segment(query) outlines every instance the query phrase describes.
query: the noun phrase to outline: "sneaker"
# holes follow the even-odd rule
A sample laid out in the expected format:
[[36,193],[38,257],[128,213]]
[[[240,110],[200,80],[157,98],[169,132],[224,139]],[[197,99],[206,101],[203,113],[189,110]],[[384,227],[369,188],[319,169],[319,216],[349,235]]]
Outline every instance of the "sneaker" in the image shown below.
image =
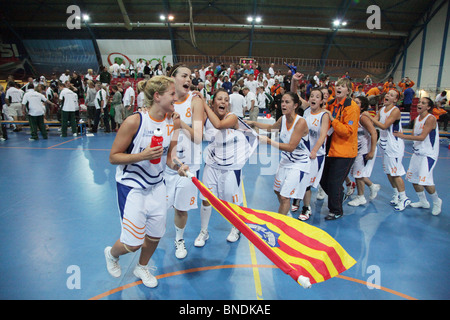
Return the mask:
[[77,133],[73,133],[73,135],[75,138],[78,134]]
[[354,193],[356,187],[356,183],[355,182],[351,182],[347,184],[346,183],[347,189],[346,193],[347,197],[348,197]]
[[299,216],[298,219],[302,221],[305,221],[309,219],[311,215],[311,207],[309,206],[303,206],[302,211]]
[[399,201],[399,196],[398,194],[394,194],[392,197],[391,202],[390,200],[390,204],[394,206],[398,205]]
[[330,220],[335,220],[340,218],[344,215],[343,214],[339,214],[329,213],[327,217],[325,217],[325,220],[329,221]]
[[156,268],[150,268],[147,266],[143,266],[139,264],[137,264],[133,272],[133,273],[137,278],[141,279],[143,284],[149,288],[153,288],[157,286],[158,282],[155,276],[154,276],[150,273],[149,269],[156,270]]
[[292,204],[291,209],[292,212],[296,212],[299,208],[300,203],[300,199],[294,199]]
[[427,209],[430,208],[430,203],[427,201],[417,201],[419,202],[410,203],[410,206],[414,208],[423,208]]
[[203,247],[208,239],[209,239],[209,235],[208,231],[204,231],[202,230],[196,239],[194,243],[194,246],[199,247]]
[[372,200],[376,198],[378,192],[381,188],[382,187],[378,184],[373,184],[369,187],[370,193],[369,199]]
[[2,137],[1,136],[0,141],[6,141],[6,139]]
[[320,187],[319,186],[318,191],[316,198],[318,200],[323,200],[325,198],[326,194],[322,188]]
[[410,199],[406,197],[406,198],[399,200],[398,204],[394,207],[395,211],[402,211],[411,203]]
[[348,202],[348,205],[357,207],[358,206],[366,204],[367,202],[364,196],[364,195],[359,196],[358,194],[353,200]]
[[32,141],[38,141],[38,139],[36,138],[30,138],[27,140]]
[[175,249],[176,247],[175,255],[178,259],[182,259],[186,257],[187,253],[186,246],[185,248],[185,243],[184,239],[181,239],[177,241],[175,239]]
[[117,278],[121,276],[121,268],[118,262],[120,258],[116,258],[112,256],[110,252],[112,248],[112,247],[109,246],[104,249],[104,253],[106,262],[107,269],[111,276]]
[[440,214],[441,213],[442,199],[439,198],[437,202],[433,202],[433,203],[432,215],[436,215],[435,216]]
[[233,227],[232,228],[229,234],[226,239],[229,242],[236,242],[240,237],[240,232],[237,228]]

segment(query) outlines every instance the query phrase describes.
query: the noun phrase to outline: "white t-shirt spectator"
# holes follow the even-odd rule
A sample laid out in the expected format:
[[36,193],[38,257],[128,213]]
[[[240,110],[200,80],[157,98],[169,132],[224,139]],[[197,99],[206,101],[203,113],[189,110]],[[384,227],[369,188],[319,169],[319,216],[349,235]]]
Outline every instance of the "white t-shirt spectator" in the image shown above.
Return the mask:
[[28,104],[28,114],[31,116],[40,116],[44,115],[45,111],[45,107],[43,103],[47,101],[47,100],[44,95],[36,91],[32,90],[30,90],[24,94],[22,102],[23,106]]
[[78,95],[74,92],[67,88],[64,88],[60,93],[59,99],[63,102],[62,105],[62,111],[71,112],[77,111],[79,109],[78,102]]
[[10,100],[11,103],[21,103],[24,92],[21,90],[15,87],[10,87],[6,92],[5,98]]
[[101,90],[98,90],[95,97],[95,101],[94,101],[96,109],[101,109],[101,102],[104,101],[103,106],[104,109],[106,106],[106,91],[103,89],[99,89]]
[[126,108],[126,106],[134,105],[134,101],[135,95],[134,89],[132,87],[128,87],[130,88],[127,88],[124,94],[123,100],[123,104]]
[[245,97],[246,102],[247,110],[250,111],[252,106],[251,103],[251,101],[254,101],[254,106],[257,106],[256,96],[253,92],[249,91]]
[[239,117],[243,117],[244,115],[244,111],[243,111],[246,106],[246,98],[237,92],[233,92],[229,97],[230,109],[230,111]]

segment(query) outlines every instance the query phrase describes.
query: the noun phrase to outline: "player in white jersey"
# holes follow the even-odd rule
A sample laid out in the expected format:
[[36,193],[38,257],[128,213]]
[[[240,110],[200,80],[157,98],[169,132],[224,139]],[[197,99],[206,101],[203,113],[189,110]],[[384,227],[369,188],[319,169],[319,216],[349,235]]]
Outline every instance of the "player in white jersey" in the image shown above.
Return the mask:
[[364,195],[365,185],[369,186],[370,192],[370,200],[375,199],[380,188],[380,184],[375,184],[369,179],[371,175],[376,158],[377,148],[377,141],[378,137],[377,132],[372,122],[368,117],[361,115],[369,108],[369,102],[367,98],[363,96],[355,97],[354,100],[361,110],[361,114],[359,122],[358,133],[358,153],[354,163],[350,172],[355,179],[358,194],[355,198],[348,202],[348,205],[353,206],[358,206],[368,203]]
[[[311,165],[310,171],[306,178],[308,183],[305,194],[303,198],[303,208],[298,218],[303,221],[308,220],[312,212],[310,204],[311,198],[311,187],[316,188],[318,187],[322,176],[326,152],[326,144],[327,134],[330,124],[330,118],[322,108],[324,101],[324,93],[318,88],[311,89],[310,97],[308,101],[309,106],[304,110],[303,117],[305,118],[309,131],[309,142]],[[292,204],[291,211],[295,212],[298,210],[300,203],[300,199],[294,199]]]
[[[174,78],[177,97],[177,101],[174,105],[175,111],[179,116],[181,121],[181,130],[178,138],[177,151],[177,155],[179,159],[190,167],[190,171],[196,176],[198,176],[202,159],[203,114],[204,115],[203,103],[200,97],[195,96],[190,90],[191,82],[191,70],[179,62],[173,66],[168,75]],[[166,182],[168,199],[168,208],[173,207],[175,212],[174,217],[175,231],[175,256],[179,259],[185,258],[187,254],[184,238],[184,232],[188,217],[188,211],[198,208],[197,204],[198,198],[198,190],[191,180],[179,176],[176,171],[167,167],[164,174]]]
[[[229,112],[229,94],[225,89],[221,88],[216,91],[213,98],[211,109],[204,101],[204,108],[206,112],[205,129],[212,138],[211,141],[205,150],[205,164],[203,172],[202,182],[214,194],[221,199],[238,205],[242,205],[243,197],[241,186],[242,174],[242,168],[248,158],[247,141],[243,133],[239,130],[239,122],[238,117],[234,114]],[[201,230],[195,241],[194,245],[202,248],[209,237],[208,226],[212,209],[211,205],[206,198],[200,195],[202,200],[200,215],[201,213]],[[227,237],[227,241],[234,242],[238,240],[240,236],[240,232],[233,226],[230,233]]]
[[381,129],[379,142],[380,150],[383,161],[383,168],[394,190],[394,194],[390,203],[395,206],[395,211],[402,211],[411,203],[410,199],[406,196],[405,185],[402,176],[406,174],[402,162],[404,151],[404,141],[398,137],[394,136],[394,132],[402,132],[401,119],[401,113],[399,109],[396,105],[398,101],[400,93],[396,90],[390,90],[385,96],[384,105],[374,118],[368,111],[364,112],[374,124],[374,125]]
[[265,136],[259,136],[260,140],[281,150],[281,158],[274,182],[274,191],[278,198],[279,204],[278,212],[287,216],[290,208],[290,198],[302,199],[309,184],[307,177],[310,170],[311,161],[310,157],[308,133],[308,127],[305,119],[296,113],[296,109],[299,107],[300,101],[298,95],[292,92],[287,92],[282,97],[281,104],[281,108],[283,116],[278,119],[276,123],[272,124],[266,124],[249,121],[247,123],[258,128],[266,130],[280,130],[280,142],[272,140]]
[[[149,107],[147,113],[136,113],[126,119],[120,128],[112,146],[110,154],[110,163],[118,165],[116,175],[118,202],[119,209],[121,216],[121,236],[112,247],[106,247],[104,251],[108,272],[113,276],[118,278],[121,274],[121,269],[118,261],[120,256],[141,249],[139,260],[133,272],[136,277],[140,278],[145,286],[152,287],[157,286],[157,279],[149,272],[147,265],[165,231],[167,207],[166,199],[166,189],[163,174],[166,165],[183,175],[188,166],[183,165],[179,168],[174,162],[177,139],[180,123],[176,116],[171,117],[174,110],[173,104],[176,100],[175,87],[172,79],[164,76],[157,76],[147,81],[144,90]],[[161,147],[151,147],[151,141],[156,129],[162,130],[164,139]],[[161,158],[159,164],[153,164],[149,160]]]
[[426,198],[425,189],[430,195],[433,202],[432,215],[439,215],[441,211],[442,201],[438,196],[434,183],[433,176],[433,171],[436,165],[439,153],[439,128],[436,119],[432,114],[432,110],[434,106],[433,100],[423,96],[418,103],[417,110],[419,114],[415,120],[413,132],[413,135],[405,135],[401,133],[394,133],[395,136],[404,139],[414,141],[413,148],[413,153],[405,179],[411,182],[419,198],[419,202],[411,203],[411,207],[422,208],[429,208],[430,205]]

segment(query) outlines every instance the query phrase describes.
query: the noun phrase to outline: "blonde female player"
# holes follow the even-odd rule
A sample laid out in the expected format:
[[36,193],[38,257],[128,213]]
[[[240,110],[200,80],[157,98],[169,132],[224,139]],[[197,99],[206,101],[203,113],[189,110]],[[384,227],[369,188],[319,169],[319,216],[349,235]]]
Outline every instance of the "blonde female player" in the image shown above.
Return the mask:
[[385,96],[384,105],[374,118],[367,110],[362,114],[366,116],[372,121],[374,125],[381,129],[379,142],[380,150],[383,161],[383,168],[394,191],[394,193],[390,202],[396,211],[403,211],[411,202],[407,196],[405,190],[405,185],[402,176],[406,173],[403,166],[402,161],[404,154],[404,141],[398,137],[394,136],[394,132],[398,132],[402,133],[402,127],[400,122],[401,118],[401,113],[399,109],[396,105],[398,101],[400,94],[397,90],[390,90]]
[[[210,108],[204,101],[204,108],[206,113],[207,119],[205,119],[205,133],[212,137],[211,141],[205,150],[205,164],[203,172],[202,182],[214,194],[221,199],[238,205],[242,205],[243,199],[243,195],[241,187],[242,169],[247,159],[247,141],[244,135],[239,129],[239,122],[238,117],[234,114],[229,112],[229,94],[225,89],[221,88],[215,92],[212,101],[212,105]],[[202,200],[201,209],[201,230],[194,244],[197,247],[203,247],[209,238],[208,226],[211,214],[212,208],[207,199],[200,195]],[[227,237],[227,241],[232,242],[236,242],[240,236],[240,232],[233,226],[230,233]]]
[[281,160],[275,177],[274,186],[274,191],[278,198],[279,204],[278,212],[287,216],[290,208],[290,198],[302,199],[309,184],[307,177],[310,170],[311,163],[309,147],[308,128],[306,120],[295,112],[299,106],[300,100],[297,94],[292,92],[287,92],[282,96],[281,105],[282,116],[273,124],[266,124],[249,121],[247,123],[252,126],[269,131],[280,130],[280,142],[272,140],[265,136],[259,136],[261,141],[273,146],[281,151]]
[[360,108],[361,113],[358,130],[358,153],[352,168],[350,172],[355,179],[358,194],[355,198],[348,202],[348,205],[353,206],[358,206],[368,203],[364,195],[365,185],[369,186],[370,192],[369,200],[375,199],[380,188],[380,184],[373,184],[370,178],[376,158],[378,134],[371,120],[362,114],[369,108],[369,100],[364,96],[360,96],[353,99]]
[[[191,70],[183,64],[179,63],[173,66],[168,75],[174,79],[177,99],[174,105],[175,111],[179,115],[181,128],[178,140],[177,149],[177,155],[179,159],[190,167],[190,170],[197,178],[202,160],[203,115],[204,113],[202,98],[197,97],[190,91],[191,83]],[[175,170],[167,167],[164,174],[167,188],[168,200],[168,208],[173,207],[175,212],[174,216],[175,234],[175,256],[179,259],[185,258],[187,254],[184,237],[184,233],[188,217],[188,210],[198,209],[198,190],[191,180],[180,177]]]
[[[140,278],[145,286],[154,288],[158,284],[157,279],[149,272],[147,265],[165,231],[167,207],[166,201],[162,201],[166,196],[166,188],[163,175],[166,165],[175,170],[181,175],[190,168],[184,164],[180,167],[174,164],[175,151],[180,120],[169,116],[174,110],[173,104],[176,100],[175,86],[173,79],[163,76],[157,76],[147,81],[144,90],[149,107],[147,113],[137,113],[130,116],[125,120],[120,128],[114,141],[110,153],[110,162],[117,165],[116,174],[118,204],[121,217],[121,236],[112,247],[106,247],[104,251],[108,272],[114,277],[120,277],[121,273],[119,262],[119,256],[141,249],[139,261],[133,272],[136,277]],[[164,140],[162,147],[150,147],[152,137],[157,129],[162,130]],[[162,158],[158,164],[153,164],[148,160]]]
[[419,114],[414,123],[413,135],[405,135],[399,132],[394,132],[394,136],[402,139],[414,141],[413,148],[413,153],[405,179],[411,182],[420,200],[410,204],[411,207],[420,208],[429,208],[430,205],[426,198],[425,189],[430,195],[433,202],[432,215],[439,215],[441,211],[442,201],[438,196],[434,183],[433,176],[433,171],[437,162],[439,153],[439,128],[436,119],[432,113],[434,106],[433,101],[426,97],[422,97],[419,102],[417,108]]

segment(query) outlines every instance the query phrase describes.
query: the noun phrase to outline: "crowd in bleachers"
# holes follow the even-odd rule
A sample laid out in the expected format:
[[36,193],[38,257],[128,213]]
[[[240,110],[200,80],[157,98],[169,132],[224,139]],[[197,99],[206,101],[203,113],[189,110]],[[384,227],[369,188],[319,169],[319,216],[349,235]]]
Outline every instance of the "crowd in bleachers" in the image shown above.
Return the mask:
[[[2,120],[28,120],[29,106],[22,105],[23,96],[27,91],[34,90],[43,94],[49,102],[43,104],[42,116],[46,120],[57,120],[68,119],[72,128],[76,128],[75,123],[85,122],[91,133],[96,133],[99,127],[106,132],[117,131],[124,119],[143,105],[144,101],[139,89],[139,82],[157,75],[166,75],[171,67],[170,63],[164,68],[160,61],[155,67],[141,60],[129,65],[115,63],[109,67],[101,66],[98,75],[91,69],[82,74],[76,71],[67,70],[60,75],[53,73],[48,80],[43,75],[36,79],[29,77],[27,82],[15,81],[11,75],[0,86],[2,114]],[[252,108],[251,103],[258,107],[260,113],[278,118],[281,114],[281,96],[291,89],[292,76],[298,71],[294,64],[287,63],[281,68],[276,68],[273,63],[265,69],[256,62],[252,64],[232,64],[228,66],[211,63],[207,66],[192,67],[192,89],[201,92],[208,100],[218,88],[225,88],[231,95],[234,87],[244,97],[248,104],[244,108],[242,116]],[[411,124],[417,114],[416,106],[418,99],[414,90],[415,82],[407,77],[396,83],[392,77],[384,83],[375,83],[368,74],[363,80],[353,83],[353,97],[366,96],[373,112],[378,112],[378,107],[383,104],[384,94],[395,88],[401,95],[399,106],[403,112],[409,112]],[[334,97],[334,83],[327,74],[317,71],[313,77],[299,81],[297,89],[303,99],[308,100],[311,88],[324,87],[329,90],[329,101]],[[443,123],[443,128],[446,132],[449,117],[445,107],[447,103],[447,91],[436,96],[435,116]],[[63,107],[69,102],[61,100],[61,93],[66,88],[78,96],[75,105],[68,111]],[[7,139],[7,126],[3,124],[1,140]],[[10,124],[10,130],[21,131],[21,125]],[[347,71],[342,77],[351,78]],[[75,137],[79,132],[72,133]],[[62,136],[67,135],[63,131]]]

